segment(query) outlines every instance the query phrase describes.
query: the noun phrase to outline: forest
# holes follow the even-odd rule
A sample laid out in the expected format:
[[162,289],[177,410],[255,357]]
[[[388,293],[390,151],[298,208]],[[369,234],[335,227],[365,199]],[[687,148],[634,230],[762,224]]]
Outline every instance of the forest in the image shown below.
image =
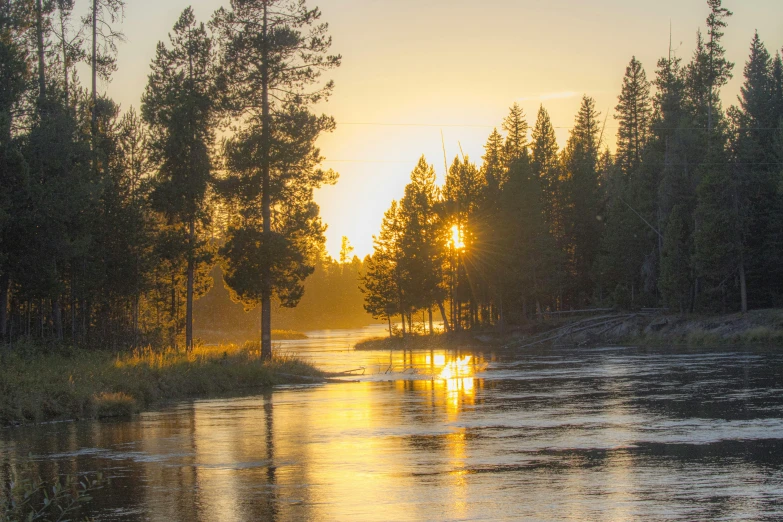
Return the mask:
[[[269,315],[272,299],[284,307],[294,307],[303,296],[303,282],[319,264],[330,264],[323,254],[324,228],[312,191],[337,180],[337,173],[319,168],[322,158],[315,143],[319,135],[335,128],[332,117],[314,115],[309,108],[331,95],[333,82],[321,80],[321,73],[340,65],[341,56],[328,54],[332,39],[318,9],[308,9],[303,2],[275,0],[236,1],[216,11],[207,23],[197,21],[191,7],[184,10],[169,34],[169,42],[158,42],[139,109],[124,110],[97,89],[98,80],[107,81],[116,69],[116,54],[123,37],[119,29],[126,7],[123,0],[93,0],[82,19],[75,16],[73,0],[2,0],[0,6],[0,340],[30,338],[82,346],[118,349],[148,346],[193,349],[193,303],[213,286],[213,268],[219,263],[232,299],[251,309],[261,303],[264,320],[262,355],[271,358]],[[77,65],[86,64],[91,76],[91,88],[81,84]]]
[[783,296],[783,65],[780,52],[771,55],[757,33],[752,38],[739,99],[725,109],[719,91],[732,76],[735,65],[727,60],[721,41],[732,13],[717,0],[708,0],[707,26],[696,34],[696,46],[687,62],[672,52],[659,60],[652,80],[634,56],[626,68],[614,116],[618,125],[616,151],[611,153],[603,136],[608,115],[600,115],[591,96],[584,96],[565,147],[559,151],[548,111],[541,105],[528,141],[529,125],[520,107],[514,103],[502,124],[503,135],[495,129],[487,139],[481,165],[458,155],[448,167],[444,186],[436,186],[434,169],[423,156],[412,172],[403,197],[388,208],[362,278],[366,309],[377,318],[389,320],[399,315],[403,334],[422,310],[428,312],[431,330],[433,310],[440,313],[447,330],[520,325],[546,313],[597,307],[626,309],[659,308],[675,313],[723,313],[782,305]]
[[[402,328],[411,330],[413,317],[440,315],[447,330],[524,324],[542,313],[595,307],[662,308],[677,313],[716,313],[780,306],[783,295],[783,65],[779,52],[769,52],[757,34],[752,38],[739,101],[724,108],[719,92],[735,72],[720,42],[732,14],[717,0],[709,0],[706,27],[696,35],[696,46],[688,60],[670,53],[659,60],[652,80],[634,57],[627,67],[614,115],[599,113],[589,95],[584,97],[565,148],[559,150],[547,111],[542,105],[531,129],[520,107],[513,104],[500,129],[489,136],[480,165],[461,155],[451,161],[444,186],[437,185],[433,166],[422,156],[401,199],[392,203],[375,238],[375,252],[363,260],[351,256],[347,239],[339,261],[328,256],[314,190],[337,181],[337,173],[323,168],[317,139],[335,128],[334,118],[313,113],[315,105],[328,99],[335,85],[321,75],[341,65],[341,56],[329,54],[332,39],[318,9],[288,0],[235,0],[202,23],[188,7],[173,25],[168,41],[157,44],[140,107],[123,109],[97,88],[116,71],[124,0],[94,0],[80,18],[72,0],[3,0],[0,4],[0,340],[32,339],[83,346],[119,349],[147,346],[191,349],[195,343],[194,314],[205,329],[219,322],[258,331],[259,316],[228,310],[226,297],[207,292],[222,289],[245,310],[260,310],[264,355],[270,355],[271,316],[286,326],[330,327],[403,317]],[[619,123],[615,152],[610,152],[603,134],[610,116]],[[89,87],[78,75],[89,69]]]

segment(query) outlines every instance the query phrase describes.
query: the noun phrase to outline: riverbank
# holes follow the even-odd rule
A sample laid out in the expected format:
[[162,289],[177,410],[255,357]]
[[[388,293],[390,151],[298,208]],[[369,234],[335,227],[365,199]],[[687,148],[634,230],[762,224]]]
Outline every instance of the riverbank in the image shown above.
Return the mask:
[[[246,342],[256,342],[259,337],[259,330],[256,328],[252,330],[243,330],[239,329],[231,330],[196,329],[195,333],[195,337],[205,344],[243,344]],[[309,339],[307,335],[301,331],[274,329],[270,332],[272,341],[293,340],[302,340]]]
[[205,396],[282,384],[321,381],[326,376],[313,366],[291,356],[275,355],[271,361],[262,362],[258,343],[241,345],[199,346],[189,354],[170,351],[160,352],[145,350],[125,355],[116,355],[107,352],[60,348],[46,352],[36,347],[18,347],[13,351],[0,350],[0,426],[56,420],[115,417],[128,416],[163,401]]
[[437,332],[431,335],[423,334],[408,334],[404,338],[399,336],[389,337],[376,337],[358,342],[353,349],[358,350],[396,350],[452,348],[474,348],[482,346],[502,344],[502,338],[487,332],[475,332],[464,331],[460,332]]
[[706,316],[690,316],[623,312],[604,314],[570,320],[544,321],[513,329],[502,335],[494,330],[483,330],[475,332],[439,333],[432,335],[409,335],[405,337],[376,338],[357,343],[355,350],[390,350],[444,348],[470,348],[494,346],[521,349],[541,345],[616,345],[623,344],[656,346],[660,345],[699,346],[783,345],[783,309],[767,309],[733,314]]
[[635,315],[627,318],[599,334],[589,329],[568,337],[577,343],[591,343],[607,341],[617,344],[628,343],[651,345],[725,346],[760,345],[778,345],[783,343],[783,309],[766,309],[733,314],[704,316],[659,315],[655,316]]

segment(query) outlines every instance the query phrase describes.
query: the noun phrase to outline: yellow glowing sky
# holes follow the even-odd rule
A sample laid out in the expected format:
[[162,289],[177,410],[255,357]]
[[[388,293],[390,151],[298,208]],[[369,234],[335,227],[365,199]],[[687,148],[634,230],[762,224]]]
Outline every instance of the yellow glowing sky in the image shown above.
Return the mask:
[[[391,200],[399,198],[419,157],[424,154],[443,179],[442,129],[450,162],[462,145],[463,152],[479,162],[487,136],[501,122],[512,102],[520,102],[532,127],[539,104],[543,103],[550,113],[562,147],[584,92],[595,98],[602,115],[615,105],[626,63],[636,54],[652,80],[657,59],[667,53],[671,22],[673,46],[687,62],[693,50],[696,30],[704,25],[707,9],[705,0],[660,0],[654,3],[631,0],[487,0],[480,2],[464,0],[308,0],[308,6],[318,5],[334,39],[333,51],[343,55],[343,67],[328,74],[337,83],[333,98],[317,110],[333,115],[338,123],[337,130],[319,141],[328,166],[341,173],[338,185],[321,189],[316,195],[327,230],[327,249],[336,258],[342,235],[348,236],[359,257],[372,251],[372,239]],[[191,4],[200,20],[206,20],[225,0],[127,0],[126,19],[122,27],[128,39],[120,48],[118,71],[106,89],[123,107],[138,106],[157,41],[164,39],[183,8]],[[771,51],[783,47],[783,2],[777,0],[723,0],[726,7],[734,11],[724,41],[729,59],[736,62],[735,79],[722,91],[725,105],[735,101],[754,28]],[[613,148],[615,123],[610,115],[605,139]],[[77,1],[77,12],[86,10],[86,0]]]

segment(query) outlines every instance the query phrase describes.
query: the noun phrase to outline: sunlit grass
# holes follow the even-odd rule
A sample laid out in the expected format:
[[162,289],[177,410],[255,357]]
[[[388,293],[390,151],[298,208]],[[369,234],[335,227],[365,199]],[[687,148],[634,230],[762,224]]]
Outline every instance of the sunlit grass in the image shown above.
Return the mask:
[[107,352],[63,349],[42,353],[20,350],[3,352],[0,362],[0,425],[63,418],[82,418],[123,416],[161,401],[238,391],[322,377],[322,373],[311,365],[289,354],[274,355],[271,361],[263,361],[258,342],[241,345],[198,346],[189,354],[172,350],[155,351],[149,348],[137,350],[133,353],[116,355]]

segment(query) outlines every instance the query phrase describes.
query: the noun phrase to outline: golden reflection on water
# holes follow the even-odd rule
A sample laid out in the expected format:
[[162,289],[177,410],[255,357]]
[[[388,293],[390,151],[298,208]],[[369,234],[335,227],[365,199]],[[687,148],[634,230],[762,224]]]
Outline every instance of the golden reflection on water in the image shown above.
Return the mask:
[[[438,502],[449,518],[470,516],[468,473],[465,466],[471,450],[465,428],[450,425],[463,411],[474,406],[483,382],[474,375],[486,365],[482,358],[440,351],[394,354],[396,365],[400,357],[410,372],[383,382],[349,382],[281,391],[247,398],[197,401],[177,407],[174,411],[142,414],[137,421],[127,423],[75,425],[88,431],[60,445],[76,450],[80,447],[115,447],[112,462],[121,463],[123,476],[113,481],[120,489],[120,506],[132,503],[149,520],[418,520],[432,517],[432,502]],[[434,498],[411,503],[410,492],[420,489],[423,482],[427,483],[426,491],[438,491]],[[410,426],[422,426],[422,436],[410,435]]]

